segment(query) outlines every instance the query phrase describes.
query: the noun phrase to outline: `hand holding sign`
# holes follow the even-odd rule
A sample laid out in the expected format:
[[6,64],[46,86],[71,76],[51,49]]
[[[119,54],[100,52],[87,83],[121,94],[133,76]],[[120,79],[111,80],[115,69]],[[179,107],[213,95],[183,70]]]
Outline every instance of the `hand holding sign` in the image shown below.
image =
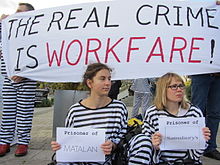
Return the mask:
[[152,143],[156,150],[159,150],[160,149],[159,145],[160,146],[162,139],[162,135],[158,132],[157,132],[153,134],[152,137]]
[[207,127],[203,127],[205,128],[202,128],[203,135],[206,141],[210,140],[211,132],[209,128]]
[[114,147],[115,149],[115,145],[112,141],[108,140],[106,142],[101,145],[101,147],[105,155],[107,155],[111,154],[111,153],[113,149]]

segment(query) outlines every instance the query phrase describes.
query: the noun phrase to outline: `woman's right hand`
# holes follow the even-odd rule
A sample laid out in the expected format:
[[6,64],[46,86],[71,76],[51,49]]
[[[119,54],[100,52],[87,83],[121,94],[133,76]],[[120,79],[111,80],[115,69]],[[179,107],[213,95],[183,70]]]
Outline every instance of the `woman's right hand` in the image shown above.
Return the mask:
[[51,143],[51,147],[53,151],[56,151],[60,149],[61,147],[62,146],[55,141],[52,141]]
[[152,144],[156,150],[159,150],[160,149],[160,145],[162,140],[162,135],[158,132],[157,132],[153,134],[151,138],[152,140]]

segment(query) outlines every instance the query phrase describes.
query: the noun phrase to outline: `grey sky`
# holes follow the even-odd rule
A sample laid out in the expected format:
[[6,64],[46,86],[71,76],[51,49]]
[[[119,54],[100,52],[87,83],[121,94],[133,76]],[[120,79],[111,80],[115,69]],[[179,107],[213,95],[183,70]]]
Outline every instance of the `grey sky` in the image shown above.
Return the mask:
[[15,12],[19,2],[27,2],[31,4],[35,7],[35,9],[49,8],[51,7],[67,5],[72,4],[89,2],[102,1],[109,1],[107,0],[0,0],[0,17],[3,14],[11,14]]
[[2,13],[7,14],[11,14],[15,12],[17,5],[17,3],[13,0],[0,0],[0,15],[4,14]]

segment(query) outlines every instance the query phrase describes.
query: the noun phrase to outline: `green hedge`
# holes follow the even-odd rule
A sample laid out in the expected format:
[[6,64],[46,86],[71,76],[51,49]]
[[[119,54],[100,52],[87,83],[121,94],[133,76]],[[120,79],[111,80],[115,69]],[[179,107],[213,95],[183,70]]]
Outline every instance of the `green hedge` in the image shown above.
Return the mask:
[[54,101],[54,99],[52,98],[50,99],[45,99],[41,101],[43,102],[37,103],[36,102],[35,107],[51,107],[53,105]]
[[187,79],[186,83],[185,81],[186,89],[186,95],[188,100],[191,101],[191,79]]

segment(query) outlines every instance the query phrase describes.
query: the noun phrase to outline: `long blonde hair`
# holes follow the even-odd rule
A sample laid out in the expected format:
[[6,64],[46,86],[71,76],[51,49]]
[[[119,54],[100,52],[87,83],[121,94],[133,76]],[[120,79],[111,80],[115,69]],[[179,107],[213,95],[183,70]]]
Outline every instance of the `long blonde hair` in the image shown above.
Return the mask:
[[[166,74],[159,78],[157,82],[156,83],[156,95],[154,99],[154,103],[157,108],[157,109],[161,110],[166,108],[167,102],[167,89],[170,84],[172,80],[173,79],[174,79],[183,83],[184,85],[184,82],[182,78],[177,74],[173,73],[166,73]],[[189,107],[188,100],[186,98],[185,92],[184,95],[183,99],[180,103],[181,108],[186,109]]]

